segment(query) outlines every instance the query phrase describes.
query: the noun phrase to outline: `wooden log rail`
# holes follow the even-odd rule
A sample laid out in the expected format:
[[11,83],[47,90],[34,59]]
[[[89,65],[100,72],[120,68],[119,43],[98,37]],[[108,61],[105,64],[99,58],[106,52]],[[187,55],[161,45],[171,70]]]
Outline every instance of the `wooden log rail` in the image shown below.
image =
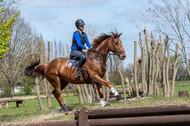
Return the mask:
[[75,113],[75,115],[78,120],[78,126],[116,126],[120,125],[133,126],[137,126],[143,125],[147,126],[162,125],[166,125],[185,126],[186,124],[190,124],[190,104],[186,104],[182,105],[166,105],[162,106],[142,107],[121,108],[105,109],[93,109],[89,110],[85,107],[79,108]]
[[159,125],[166,126],[189,126],[190,124],[190,104],[185,104],[181,105],[166,105],[162,106],[142,107],[118,108],[108,109],[89,109],[89,110],[85,107],[78,108],[75,112],[75,120],[57,120],[53,121],[35,122],[28,122],[18,123],[14,124],[14,123],[1,124],[1,125],[6,126],[31,126],[29,125],[38,126],[123,126],[161,126]]
[[22,99],[7,99],[9,100],[4,100],[0,101],[0,110],[4,104],[5,105],[6,105],[7,110],[8,108],[8,103],[11,102],[16,102],[16,106],[19,107],[19,104],[22,104],[23,107],[25,103],[26,102]]

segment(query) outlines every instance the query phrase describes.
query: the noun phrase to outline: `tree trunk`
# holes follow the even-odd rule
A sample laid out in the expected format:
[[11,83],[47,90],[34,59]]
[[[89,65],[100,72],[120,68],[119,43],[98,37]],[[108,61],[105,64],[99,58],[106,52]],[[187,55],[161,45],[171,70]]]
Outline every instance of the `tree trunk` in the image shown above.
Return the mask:
[[134,43],[134,77],[135,85],[136,95],[138,98],[139,94],[138,87],[137,74],[137,68],[136,57],[137,53],[136,52],[137,48],[137,44],[135,40]]
[[172,87],[171,96],[174,97],[175,85],[175,81],[178,67],[177,65],[178,63],[178,49],[179,47],[177,43],[176,45],[176,49],[175,58],[174,69],[172,81]]

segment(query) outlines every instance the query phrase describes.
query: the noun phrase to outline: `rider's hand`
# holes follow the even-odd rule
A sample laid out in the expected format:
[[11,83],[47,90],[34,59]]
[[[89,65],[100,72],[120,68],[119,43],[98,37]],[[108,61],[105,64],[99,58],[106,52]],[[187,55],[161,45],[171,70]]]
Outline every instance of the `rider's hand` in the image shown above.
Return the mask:
[[88,51],[91,51],[92,49],[93,48],[88,48]]

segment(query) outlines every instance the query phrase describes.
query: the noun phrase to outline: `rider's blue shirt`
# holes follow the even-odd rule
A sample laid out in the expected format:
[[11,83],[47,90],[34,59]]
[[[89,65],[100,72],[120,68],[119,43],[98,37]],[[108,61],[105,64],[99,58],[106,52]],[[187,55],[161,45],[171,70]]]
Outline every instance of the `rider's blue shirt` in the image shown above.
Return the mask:
[[[73,46],[72,45],[71,50],[80,49],[78,50],[82,49],[86,49],[86,46],[85,46],[81,44],[80,36],[79,32],[75,32],[73,36],[74,39],[76,40],[78,47],[77,46]],[[88,48],[91,48],[91,44],[90,44],[87,36],[85,32],[86,45],[87,43]],[[84,35],[82,34],[81,34],[82,36]]]

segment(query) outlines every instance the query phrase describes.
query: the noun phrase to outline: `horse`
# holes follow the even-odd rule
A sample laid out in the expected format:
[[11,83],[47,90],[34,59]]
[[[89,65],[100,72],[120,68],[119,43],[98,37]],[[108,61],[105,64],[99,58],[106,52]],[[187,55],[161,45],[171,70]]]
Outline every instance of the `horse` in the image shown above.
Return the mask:
[[[110,88],[112,92],[116,97],[120,101],[121,97],[115,89],[111,83],[103,79],[103,75],[104,76],[106,71],[105,68],[105,64],[110,54],[109,52],[113,52],[113,54],[118,56],[120,60],[124,60],[126,58],[126,54],[123,47],[121,40],[118,38],[120,37],[122,33],[119,33],[121,34],[111,32],[111,34],[106,34],[104,33],[99,36],[95,38],[92,44],[92,49],[91,51],[87,51],[87,58],[85,63],[82,68],[86,76],[86,79],[91,83],[93,83],[97,85],[98,90],[100,98],[103,99],[103,94],[102,85],[104,85]],[[40,62],[39,60],[33,60],[30,65],[25,68],[25,75],[30,76],[28,77],[34,78],[39,77],[46,78],[54,88],[52,92],[53,96],[54,95],[58,102],[60,106],[62,111],[68,111],[64,103],[61,95],[61,91],[69,84],[67,83],[78,84],[82,84],[86,83],[84,77],[77,79],[75,77],[77,71],[75,68],[69,67],[66,64],[69,59],[70,58],[56,58],[49,63],[40,65],[39,66]],[[101,105],[105,107],[106,104]]]

